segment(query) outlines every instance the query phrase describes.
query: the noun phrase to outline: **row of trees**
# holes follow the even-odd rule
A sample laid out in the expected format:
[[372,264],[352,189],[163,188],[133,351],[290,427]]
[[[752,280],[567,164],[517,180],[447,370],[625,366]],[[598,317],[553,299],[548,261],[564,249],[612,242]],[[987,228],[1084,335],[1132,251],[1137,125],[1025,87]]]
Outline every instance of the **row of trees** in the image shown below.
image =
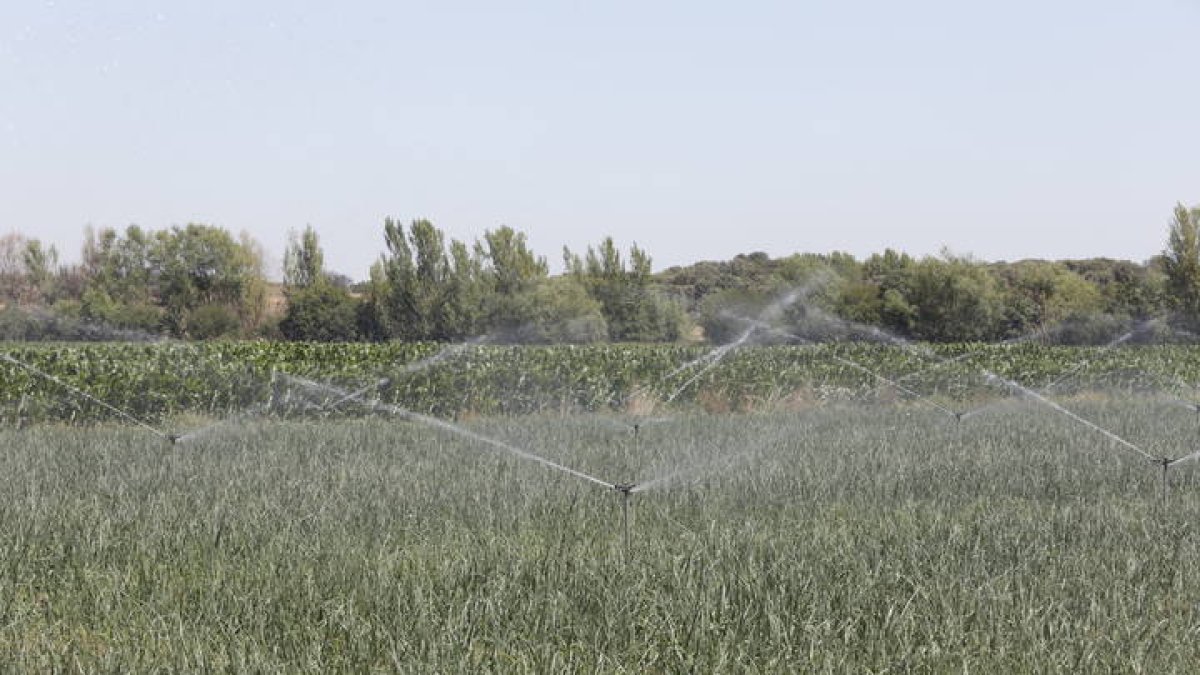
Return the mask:
[[44,247],[40,241],[13,234],[0,240],[0,302],[7,306],[49,308],[57,314],[124,330],[202,339],[234,334],[251,334],[267,321],[267,285],[261,247],[247,236],[236,239],[221,228],[195,224],[150,232],[133,225],[121,233],[111,229],[87,232],[79,265],[61,265],[54,247]]
[[984,263],[949,253],[919,259],[889,249],[860,262],[843,255],[800,255],[774,261],[762,256],[740,256],[729,262],[667,271],[665,281],[687,291],[695,302],[695,311],[710,338],[723,342],[745,326],[738,318],[751,315],[781,288],[807,288],[808,307],[817,307],[837,317],[884,329],[902,337],[928,341],[997,341],[1023,335],[1073,319],[1077,325],[1092,323],[1102,332],[1121,320],[1162,316],[1174,306],[1162,260],[1156,259],[1144,264],[1105,259],[1053,262],[1033,260],[1010,263]]
[[457,341],[486,334],[495,339],[527,342],[678,341],[689,324],[681,304],[654,292],[650,257],[634,245],[628,264],[610,237],[581,257],[564,250],[568,273],[551,278],[547,262],[529,249],[524,235],[506,226],[489,232],[471,246],[447,237],[428,220],[416,220],[406,227],[390,218],[383,227],[386,251],[371,269],[370,280],[355,293],[332,282],[321,266],[322,257],[315,232],[310,228],[290,242],[284,259],[289,311],[279,327],[288,338],[317,340],[384,339]]
[[244,235],[236,238],[221,228],[196,224],[156,231],[140,229],[88,231],[80,263],[64,266],[54,248],[16,234],[0,237],[0,304],[10,308],[42,308],[56,315],[121,329],[196,339],[229,336],[283,337],[300,340],[461,340],[477,336],[525,342],[676,341],[702,335],[716,344],[732,338],[772,299],[797,288],[806,301],[791,308],[790,322],[804,324],[806,312],[826,313],[916,339],[936,341],[1000,341],[1073,318],[1085,334],[1089,323],[1098,330],[1119,321],[1172,314],[1193,329],[1200,321],[1200,209],[1175,208],[1164,253],[1144,263],[1105,259],[987,263],[948,253],[918,259],[890,249],[860,261],[847,254],[800,254],[776,259],[757,253],[653,273],[650,255],[635,245],[624,255],[609,237],[580,255],[563,249],[563,275],[551,276],[545,259],[532,253],[522,233],[503,226],[470,243],[450,239],[426,219],[405,224],[389,219],[383,225],[384,250],[366,281],[357,283],[325,269],[319,238],[311,227],[291,236],[284,255],[282,311],[273,308],[260,245]]

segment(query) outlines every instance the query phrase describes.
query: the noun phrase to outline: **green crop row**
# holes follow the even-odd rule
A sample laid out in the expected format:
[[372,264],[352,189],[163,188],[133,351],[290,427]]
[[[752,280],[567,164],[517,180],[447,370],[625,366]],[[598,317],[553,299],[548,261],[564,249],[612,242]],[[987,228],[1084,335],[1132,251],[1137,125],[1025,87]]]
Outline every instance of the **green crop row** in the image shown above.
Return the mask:
[[750,346],[724,353],[702,347],[671,345],[447,346],[430,343],[334,344],[226,342],[222,343],[123,343],[52,345],[0,344],[0,418],[6,424],[40,421],[92,422],[120,417],[116,409],[148,421],[184,414],[222,416],[251,407],[328,412],[362,406],[358,399],[340,401],[345,392],[362,391],[361,397],[431,414],[518,414],[550,409],[597,410],[669,404],[738,408],[797,397],[927,396],[950,403],[1012,393],[1001,379],[1057,394],[1097,387],[1164,391],[1187,400],[1200,378],[1200,349],[1184,346],[1142,346],[1111,349],[1034,345],[982,345],[896,346],[855,343],[808,346]]

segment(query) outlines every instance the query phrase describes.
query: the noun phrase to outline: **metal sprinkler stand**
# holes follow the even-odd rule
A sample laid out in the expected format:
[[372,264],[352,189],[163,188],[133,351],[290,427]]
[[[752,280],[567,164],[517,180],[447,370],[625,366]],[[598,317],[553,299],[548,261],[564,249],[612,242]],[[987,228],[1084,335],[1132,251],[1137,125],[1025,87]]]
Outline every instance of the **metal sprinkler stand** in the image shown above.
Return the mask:
[[171,433],[166,435],[166,439],[173,445],[177,445],[181,439],[182,435]]
[[630,497],[636,485],[632,483],[619,483],[612,486],[614,490],[622,494],[623,537],[625,553],[624,561],[627,566],[631,558],[631,550],[629,524],[629,509]]
[[1169,486],[1168,475],[1169,468],[1175,460],[1167,457],[1163,457],[1153,461],[1153,463],[1160,465],[1162,469],[1162,498],[1165,502],[1168,497]]

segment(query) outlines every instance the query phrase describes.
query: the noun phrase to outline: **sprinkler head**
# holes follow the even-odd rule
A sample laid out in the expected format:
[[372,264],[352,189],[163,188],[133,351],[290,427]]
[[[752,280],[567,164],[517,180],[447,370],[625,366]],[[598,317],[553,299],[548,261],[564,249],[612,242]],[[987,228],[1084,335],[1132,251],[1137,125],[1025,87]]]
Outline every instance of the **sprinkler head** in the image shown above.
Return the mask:
[[167,434],[166,437],[172,445],[177,445],[182,437],[177,434]]
[[612,485],[614,490],[619,492],[628,497],[636,487],[636,484],[630,483],[618,483]]
[[1162,466],[1165,471],[1169,467],[1176,461],[1173,459],[1165,456],[1151,461],[1153,462],[1151,463]]

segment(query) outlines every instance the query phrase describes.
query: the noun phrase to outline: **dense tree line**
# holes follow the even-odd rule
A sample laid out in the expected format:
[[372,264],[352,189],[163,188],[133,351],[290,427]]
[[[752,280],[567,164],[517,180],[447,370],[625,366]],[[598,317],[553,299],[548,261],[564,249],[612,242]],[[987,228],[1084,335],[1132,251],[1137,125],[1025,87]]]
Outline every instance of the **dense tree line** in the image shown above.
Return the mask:
[[583,343],[605,341],[666,342],[703,338],[717,344],[735,338],[762,309],[788,292],[804,299],[784,309],[786,322],[820,338],[832,323],[816,319],[833,316],[884,329],[901,337],[932,341],[1000,341],[1056,326],[1071,326],[1064,341],[1092,341],[1127,322],[1168,315],[1180,326],[1194,331],[1200,324],[1200,209],[1176,206],[1163,253],[1146,262],[1104,259],[1052,261],[985,262],[948,252],[919,259],[890,249],[859,260],[845,253],[802,253],[774,259],[762,253],[743,254],[722,262],[703,262],[653,273],[651,255],[635,245],[625,254],[608,237],[581,254],[563,249],[563,274],[551,277],[546,260],[530,251],[524,234],[506,226],[487,232],[474,243],[451,239],[427,220],[383,222],[383,251],[366,280],[358,283],[325,269],[320,241],[312,227],[291,235],[284,254],[283,281],[284,311],[272,310],[261,247],[247,236],[235,237],[219,227],[195,224],[155,231],[139,228],[88,230],[79,264],[64,265],[54,248],[15,233],[0,238],[0,337],[80,337],[72,325],[104,325],[111,329],[182,338],[267,337],[319,341],[386,340],[462,340],[480,336],[499,341]]

